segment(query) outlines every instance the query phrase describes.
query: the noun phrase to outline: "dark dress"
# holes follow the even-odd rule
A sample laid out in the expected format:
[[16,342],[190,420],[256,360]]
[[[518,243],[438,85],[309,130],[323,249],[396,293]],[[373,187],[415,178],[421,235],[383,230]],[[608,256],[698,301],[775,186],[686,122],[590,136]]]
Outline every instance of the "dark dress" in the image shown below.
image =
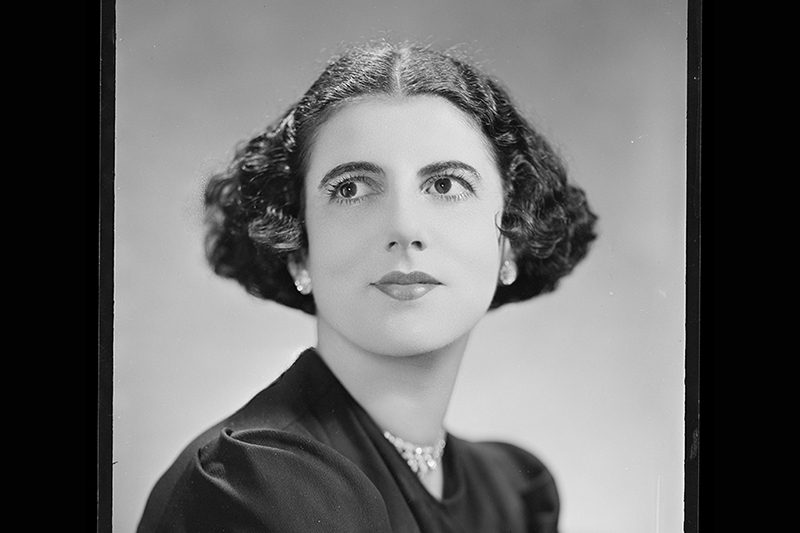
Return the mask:
[[137,532],[300,532],[307,533],[458,532],[556,532],[559,506],[555,483],[547,469],[534,456],[514,446],[501,443],[471,443],[448,434],[443,460],[444,490],[441,502],[430,495],[368,414],[343,387],[314,350],[306,350],[286,372],[239,411],[201,435],[185,449],[152,490]]

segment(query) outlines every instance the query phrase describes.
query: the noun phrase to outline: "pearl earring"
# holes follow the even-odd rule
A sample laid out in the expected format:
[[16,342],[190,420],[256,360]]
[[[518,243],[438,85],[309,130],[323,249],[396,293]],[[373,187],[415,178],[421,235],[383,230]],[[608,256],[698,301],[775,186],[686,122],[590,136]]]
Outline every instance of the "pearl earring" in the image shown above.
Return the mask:
[[505,260],[502,265],[499,272],[499,278],[501,283],[506,286],[511,285],[516,280],[517,276],[517,267],[515,262],[509,260]]
[[304,269],[299,272],[297,277],[294,281],[296,288],[301,294],[306,295],[311,294],[311,280],[309,275],[307,271]]

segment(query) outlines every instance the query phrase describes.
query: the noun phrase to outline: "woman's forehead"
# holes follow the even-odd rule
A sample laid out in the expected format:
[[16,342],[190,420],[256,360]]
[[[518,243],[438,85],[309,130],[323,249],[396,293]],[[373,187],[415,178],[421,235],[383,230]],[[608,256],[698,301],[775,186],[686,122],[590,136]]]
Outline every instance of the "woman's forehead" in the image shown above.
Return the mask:
[[494,163],[494,156],[491,144],[472,117],[444,98],[430,95],[403,97],[380,95],[359,98],[342,105],[321,125],[314,136],[309,152],[309,172],[319,171],[318,165],[339,164],[350,158],[363,159],[373,157],[390,161],[395,157],[408,158],[466,158],[472,160],[487,160]]

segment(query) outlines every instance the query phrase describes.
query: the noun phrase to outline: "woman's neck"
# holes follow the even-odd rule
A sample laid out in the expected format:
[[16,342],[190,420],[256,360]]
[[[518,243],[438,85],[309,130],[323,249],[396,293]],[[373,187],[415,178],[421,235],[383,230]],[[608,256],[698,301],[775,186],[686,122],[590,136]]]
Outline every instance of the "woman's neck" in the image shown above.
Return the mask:
[[421,445],[433,443],[442,427],[460,365],[466,346],[468,335],[441,349],[420,355],[400,356],[376,354],[359,348],[320,323],[318,330],[318,350],[320,355],[338,379],[380,427],[405,440]]

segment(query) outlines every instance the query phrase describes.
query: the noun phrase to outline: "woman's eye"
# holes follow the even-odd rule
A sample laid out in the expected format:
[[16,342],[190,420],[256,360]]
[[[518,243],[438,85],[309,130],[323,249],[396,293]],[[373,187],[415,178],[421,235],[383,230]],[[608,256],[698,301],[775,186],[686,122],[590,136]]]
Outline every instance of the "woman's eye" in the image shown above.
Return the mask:
[[451,199],[460,199],[472,194],[472,188],[460,178],[442,176],[431,179],[425,189],[425,192]]
[[340,197],[347,198],[353,198],[357,196],[358,190],[358,185],[354,182],[345,182],[338,186],[338,193]]
[[370,185],[365,180],[351,179],[346,179],[334,185],[330,188],[330,195],[333,200],[346,201],[352,201],[361,199],[371,193],[372,189]]
[[436,192],[440,194],[445,194],[451,190],[452,184],[452,180],[448,178],[440,178],[435,180],[433,185]]

